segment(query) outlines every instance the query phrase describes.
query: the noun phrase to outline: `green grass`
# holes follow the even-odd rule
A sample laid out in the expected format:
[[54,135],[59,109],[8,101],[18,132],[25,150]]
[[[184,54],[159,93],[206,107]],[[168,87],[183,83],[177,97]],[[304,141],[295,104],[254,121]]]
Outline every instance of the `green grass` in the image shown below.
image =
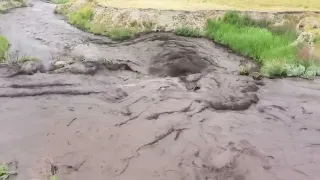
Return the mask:
[[91,21],[94,15],[91,5],[87,5],[85,6],[80,8],[75,11],[68,14],[68,22],[73,25],[79,28],[80,29],[84,30],[89,31],[91,27]]
[[69,0],[53,0],[52,2],[56,4],[65,4],[69,2]]
[[7,60],[7,53],[9,49],[9,43],[7,39],[3,36],[0,36],[0,62],[3,62]]
[[93,23],[90,29],[90,33],[91,32],[97,35],[104,35],[108,37],[112,40],[116,40],[116,41],[129,39],[135,35],[135,32],[133,28],[108,28],[103,24],[97,23]]
[[203,36],[203,32],[202,30],[198,28],[186,27],[178,27],[180,28],[176,28],[174,31],[175,34],[177,35],[189,37],[201,37]]
[[266,19],[257,20],[253,19],[247,15],[241,15],[238,13],[234,11],[229,11],[224,14],[224,15],[220,20],[220,22],[222,22],[239,26],[244,26],[257,27],[266,28],[273,22],[271,22]]
[[261,23],[246,16],[240,16],[232,12],[226,14],[224,17],[218,20],[208,20],[205,29],[207,36],[215,41],[227,46],[233,50],[233,51],[252,58],[254,60],[260,64],[261,68],[261,72],[263,75],[268,77],[293,75],[296,70],[300,68],[300,72],[302,65],[305,69],[304,73],[295,73],[299,76],[303,77],[312,75],[308,73],[308,63],[301,61],[297,58],[297,54],[300,47],[290,45],[296,39],[296,35],[291,32],[281,31],[277,32],[273,32],[268,28],[270,24],[265,21]]
[[134,34],[133,30],[132,30],[128,28],[114,28],[110,30],[107,33],[107,35],[110,39],[115,40],[123,40],[128,39],[134,36]]

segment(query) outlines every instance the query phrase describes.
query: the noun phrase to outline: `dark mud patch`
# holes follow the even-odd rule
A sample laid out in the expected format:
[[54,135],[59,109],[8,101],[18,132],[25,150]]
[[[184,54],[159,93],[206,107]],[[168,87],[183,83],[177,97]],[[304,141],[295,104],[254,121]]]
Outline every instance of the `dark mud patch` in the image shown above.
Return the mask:
[[12,84],[7,87],[16,88],[32,88],[30,89],[37,88],[48,87],[63,86],[61,87],[68,86],[72,86],[75,84],[65,83],[61,83],[56,82],[52,83],[42,83],[26,84]]
[[[95,44],[91,43],[87,44],[81,44],[73,48],[70,55],[83,55],[86,59],[97,60],[102,58],[115,63],[119,63],[118,59],[124,61],[133,69],[144,74],[159,74],[165,76],[174,76],[185,75],[189,73],[198,73],[206,69],[214,70],[218,72],[238,73],[240,63],[249,60],[245,58],[231,53],[226,49],[214,44],[211,40],[203,39],[199,39],[176,36],[170,33],[151,33],[132,40],[114,44]],[[153,71],[154,68],[157,71]]]
[[202,59],[200,55],[198,55],[197,51],[192,50],[181,47],[172,47],[171,49],[167,48],[152,58],[150,67],[149,68],[149,73],[153,75],[168,76],[176,77],[180,76],[184,76],[190,74],[201,73],[207,66],[207,62]]

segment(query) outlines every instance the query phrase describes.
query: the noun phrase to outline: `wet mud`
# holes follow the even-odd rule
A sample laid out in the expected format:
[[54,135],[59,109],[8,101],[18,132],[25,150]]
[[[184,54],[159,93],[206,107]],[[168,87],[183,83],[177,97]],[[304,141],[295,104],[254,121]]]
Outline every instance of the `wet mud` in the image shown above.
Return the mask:
[[[67,180],[110,179],[139,179],[158,180],[162,179],[203,180],[254,180],[258,179],[313,180],[319,178],[320,152],[319,140],[320,126],[318,108],[320,104],[320,80],[310,81],[295,79],[255,80],[251,77],[238,75],[239,64],[250,63],[246,58],[233,54],[208,40],[178,37],[168,33],[157,33],[145,35],[138,38],[120,43],[106,43],[84,42],[88,36],[77,30],[72,30],[64,21],[52,16],[53,20],[45,21],[48,27],[53,26],[55,22],[64,26],[56,29],[65,33],[45,47],[50,49],[72,37],[74,44],[67,44],[68,50],[61,53],[64,55],[52,62],[48,61],[48,67],[45,72],[32,72],[31,75],[19,74],[7,76],[20,70],[6,65],[0,65],[0,121],[1,125],[0,138],[0,162],[19,162],[14,170],[19,174],[13,178],[18,180],[33,179],[45,179],[51,174],[56,174],[59,179]],[[43,2],[33,1],[35,6],[11,11],[12,21],[19,17],[17,24],[24,22],[22,14],[45,13],[49,16],[51,5]],[[41,28],[30,30],[40,36]],[[14,25],[8,24],[1,26],[2,30]],[[79,35],[66,35],[70,31],[79,33]],[[1,24],[3,18],[10,18],[6,15],[0,15]],[[45,12],[35,10],[44,6]],[[27,23],[37,23],[31,20]],[[29,36],[32,41],[38,41]]]

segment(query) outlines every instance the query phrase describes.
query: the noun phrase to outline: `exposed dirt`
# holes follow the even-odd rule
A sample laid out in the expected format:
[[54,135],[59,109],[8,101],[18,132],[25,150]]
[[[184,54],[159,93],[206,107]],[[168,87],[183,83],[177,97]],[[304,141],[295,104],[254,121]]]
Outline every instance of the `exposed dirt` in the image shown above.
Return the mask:
[[[65,54],[70,57],[84,55],[81,61],[76,58],[67,63],[60,62],[46,73],[36,73],[32,75],[18,75],[10,78],[6,76],[17,70],[4,66],[0,66],[0,121],[1,125],[0,138],[0,162],[18,161],[16,180],[37,179],[46,179],[49,174],[56,174],[59,180],[141,179],[154,180],[167,179],[218,180],[315,180],[319,177],[320,155],[320,143],[319,139],[320,127],[318,106],[320,105],[319,80],[309,81],[290,79],[267,80],[257,81],[250,77],[238,75],[238,66],[248,59],[233,54],[207,40],[177,37],[167,33],[157,33],[143,36],[133,40],[115,44],[97,43],[91,42],[87,44],[73,43]],[[14,10],[11,17],[18,17],[22,10]],[[35,2],[34,7],[45,6],[40,2]],[[53,21],[62,23],[58,19]]]

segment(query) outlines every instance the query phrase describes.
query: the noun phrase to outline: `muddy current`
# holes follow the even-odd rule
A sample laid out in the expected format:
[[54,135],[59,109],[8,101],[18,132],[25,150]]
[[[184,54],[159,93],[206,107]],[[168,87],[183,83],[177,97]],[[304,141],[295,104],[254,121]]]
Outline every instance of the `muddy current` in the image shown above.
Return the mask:
[[[13,162],[12,170],[19,174],[11,179],[21,180],[32,179],[47,179],[53,169],[59,180],[73,180],[104,179],[121,180],[134,179],[161,180],[166,179],[199,180],[317,180],[320,176],[320,125],[318,108],[320,104],[319,80],[309,81],[298,79],[253,80],[250,76],[238,76],[238,66],[243,63],[251,63],[248,59],[234,54],[208,40],[180,37],[167,33],[156,33],[146,35],[120,43],[112,43],[108,39],[84,33],[70,26],[60,17],[52,13],[54,5],[39,1],[31,1],[32,5],[26,8],[13,10],[6,14],[0,14],[0,31],[11,41],[11,52],[22,51],[41,58],[45,65],[49,65],[53,54],[73,59],[72,63],[66,63],[45,73],[7,77],[11,72],[7,66],[0,66],[0,121],[1,125],[0,138],[0,162]],[[75,60],[80,56],[82,60]]]

